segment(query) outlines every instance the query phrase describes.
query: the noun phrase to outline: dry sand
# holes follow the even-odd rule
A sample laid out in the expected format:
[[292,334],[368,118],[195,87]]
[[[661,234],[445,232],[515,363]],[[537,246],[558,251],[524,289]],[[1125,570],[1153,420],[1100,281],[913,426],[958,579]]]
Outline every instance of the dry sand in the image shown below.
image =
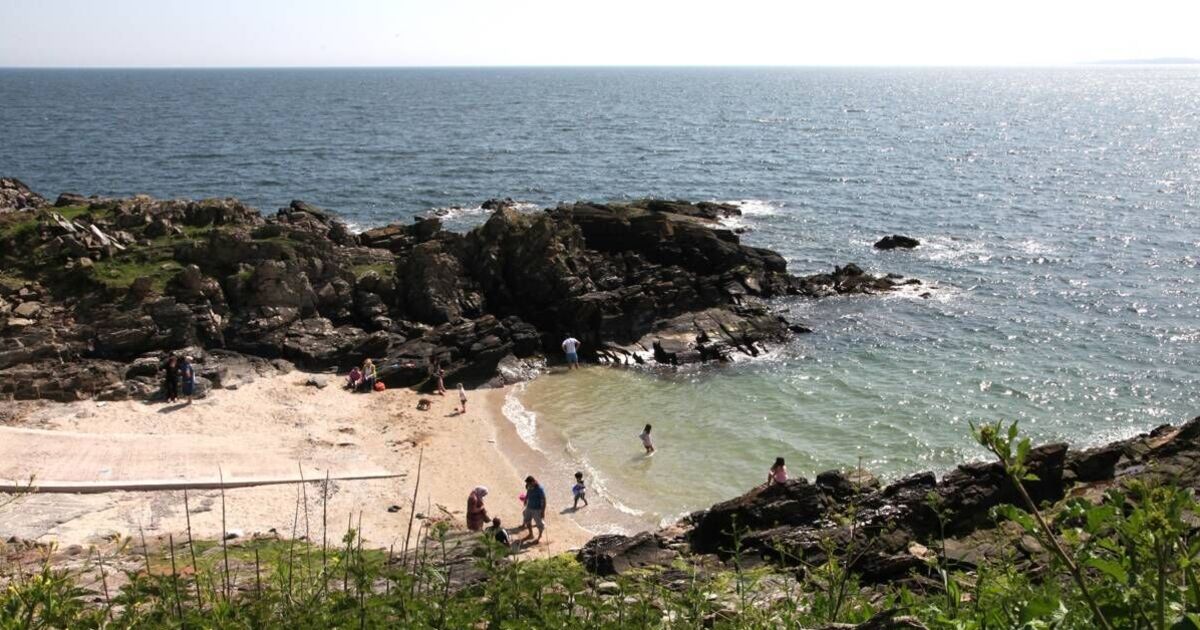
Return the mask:
[[[463,528],[467,493],[478,484],[489,487],[486,509],[511,529],[520,524],[522,478],[560,473],[522,448],[511,425],[501,413],[505,389],[470,390],[467,414],[457,414],[457,394],[426,396],[405,389],[366,394],[344,392],[335,376],[324,389],[304,385],[310,374],[297,372],[250,382],[235,390],[219,390],[189,406],[135,402],[19,403],[0,432],[0,482],[33,478],[35,486],[73,483],[112,485],[150,482],[217,481],[219,467],[228,483],[298,478],[302,467],[305,478],[392,474],[393,478],[330,482],[327,505],[328,539],[338,541],[349,523],[360,524],[367,544],[401,547],[407,530],[420,453],[423,459],[416,511],[422,518],[446,518]],[[38,492],[0,509],[0,540],[11,536],[63,545],[93,543],[115,534],[123,536],[179,534],[187,529],[183,490],[149,490],[82,494]],[[244,536],[274,530],[281,536],[299,535],[320,542],[323,529],[322,483],[288,483],[225,490],[227,529]],[[560,513],[569,497],[552,494],[545,537],[526,553],[537,557],[577,549],[592,536],[570,514]],[[195,537],[214,538],[221,534],[221,491],[209,489],[188,491],[192,527]],[[417,400],[425,396],[433,402],[430,411],[416,411]]]

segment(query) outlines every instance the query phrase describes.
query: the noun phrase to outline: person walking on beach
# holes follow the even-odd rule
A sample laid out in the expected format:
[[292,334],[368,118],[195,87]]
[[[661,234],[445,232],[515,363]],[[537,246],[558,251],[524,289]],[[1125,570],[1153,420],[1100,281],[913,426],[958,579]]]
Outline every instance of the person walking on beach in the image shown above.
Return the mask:
[[183,360],[178,365],[178,371],[181,382],[183,394],[186,396],[188,405],[192,404],[195,385],[195,373],[192,364],[193,358],[190,356],[185,356]]
[[577,511],[579,503],[581,500],[586,508],[589,504],[586,495],[586,487],[583,480],[583,476],[582,472],[575,472],[575,484],[572,489],[573,496],[574,500],[573,509]]
[[646,455],[651,455],[656,451],[651,438],[651,433],[652,427],[650,424],[646,424],[643,431],[639,436],[644,446]]
[[445,396],[446,392],[446,388],[444,382],[445,371],[439,364],[435,369],[437,393],[442,396]]
[[788,474],[784,458],[778,456],[770,469],[767,478],[767,485],[776,484],[782,484],[788,480]]
[[465,414],[466,412],[467,400],[467,396],[463,384],[459,382],[458,386],[458,390],[460,403],[460,415]]
[[525,480],[526,491],[525,498],[525,507],[523,511],[523,526],[527,531],[527,535],[524,540],[530,540],[533,536],[533,529],[535,525],[538,531],[537,538],[533,540],[531,544],[539,543],[545,528],[544,521],[546,509],[546,498],[545,491],[533,476],[527,476]]
[[566,360],[568,365],[568,369],[577,369],[579,366],[578,349],[581,344],[579,340],[568,334],[566,338],[562,343],[562,348],[565,354]]
[[177,401],[178,395],[179,372],[177,366],[177,359],[173,354],[167,358],[164,369],[164,378],[163,385],[165,402],[172,403]]
[[466,516],[467,526],[470,531],[481,531],[489,519],[488,515],[483,503],[483,499],[488,493],[487,487],[478,486],[468,495]]

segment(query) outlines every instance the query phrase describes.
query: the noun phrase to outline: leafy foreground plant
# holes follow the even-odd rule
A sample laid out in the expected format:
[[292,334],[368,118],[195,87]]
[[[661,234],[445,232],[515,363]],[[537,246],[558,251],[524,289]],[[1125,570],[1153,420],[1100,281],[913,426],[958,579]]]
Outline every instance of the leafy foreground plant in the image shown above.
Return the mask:
[[[1031,447],[1014,426],[996,424],[975,428],[976,438],[998,458],[1024,505],[997,507],[994,516],[1017,524],[991,531],[1004,542],[997,553],[969,571],[957,570],[947,557],[941,507],[932,497],[929,504],[943,526],[928,563],[935,580],[917,579],[894,585],[862,586],[853,570],[863,551],[861,546],[822,545],[824,563],[789,571],[745,557],[736,524],[729,563],[689,555],[667,567],[598,579],[570,557],[518,562],[489,538],[451,532],[445,524],[417,525],[415,548],[399,552],[366,548],[358,529],[350,528],[339,543],[260,539],[236,543],[168,539],[164,547],[152,552],[144,544],[106,557],[95,550],[85,570],[56,569],[48,554],[35,565],[0,565],[0,628],[482,628],[845,628],[847,622],[874,629],[1075,629],[1200,630],[1200,586],[1195,569],[1200,549],[1195,533],[1199,508],[1191,491],[1172,483],[1154,484],[1133,480],[1109,489],[1098,502],[1075,497],[1053,506],[1035,506],[1022,484],[1031,479],[1025,461]],[[1050,554],[1036,571],[1014,564],[1022,536],[1034,538]]]

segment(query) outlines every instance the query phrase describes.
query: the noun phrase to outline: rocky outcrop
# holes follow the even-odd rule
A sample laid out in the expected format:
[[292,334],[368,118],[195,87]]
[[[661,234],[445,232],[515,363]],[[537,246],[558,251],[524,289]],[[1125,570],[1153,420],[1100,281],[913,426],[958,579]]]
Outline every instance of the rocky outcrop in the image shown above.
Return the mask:
[[584,567],[591,572],[601,576],[616,575],[640,568],[669,566],[678,553],[668,547],[666,542],[661,536],[648,532],[642,532],[633,536],[614,534],[597,536],[589,541],[577,554],[577,558]]
[[14,178],[0,178],[0,213],[37,209],[48,205],[48,201],[43,197],[30,189],[22,182]]
[[890,235],[882,238],[874,244],[874,248],[882,250],[890,250],[899,248],[908,249],[912,249],[918,247],[921,243],[916,239],[911,237],[900,235]]
[[[64,193],[52,208],[18,183],[5,180],[5,189],[21,195],[23,208],[0,216],[0,262],[6,271],[0,294],[0,373],[52,359],[60,362],[129,361],[186,348],[223,349],[269,359],[284,359],[308,369],[340,369],[374,357],[384,381],[393,387],[426,384],[433,363],[443,366],[451,383],[509,379],[497,367],[539,364],[541,355],[558,356],[558,343],[567,332],[581,339],[585,358],[616,363],[656,362],[671,365],[756,356],[800,329],[774,313],[770,299],[888,291],[906,281],[894,276],[873,276],[852,265],[802,278],[787,273],[786,262],[775,252],[745,245],[718,221],[739,212],[730,204],[645,200],[622,204],[569,203],[544,211],[527,211],[510,199],[489,200],[490,219],[465,235],[446,231],[435,217],[353,233],[330,212],[298,200],[265,218],[236,199],[158,200],[143,195],[116,199]],[[121,392],[93,378],[63,381],[81,396]],[[10,395],[36,398],[38,390],[13,386]]]
[[[1046,551],[1030,538],[1015,547],[1002,541],[1001,523],[992,516],[993,508],[1003,505],[1024,506],[1015,488],[998,463],[978,462],[961,465],[938,479],[932,472],[917,473],[881,487],[877,480],[862,471],[821,473],[812,484],[803,478],[754,488],[745,494],[689,516],[679,524],[660,532],[633,537],[601,536],[592,540],[578,556],[590,571],[605,575],[638,566],[670,563],[670,557],[655,555],[659,549],[729,558],[737,546],[743,559],[757,556],[783,564],[815,566],[826,561],[829,547],[854,552],[845,559],[866,584],[906,580],[929,571],[932,548],[941,549],[944,534],[946,562],[967,569],[989,558],[1005,557],[1030,570],[1047,561]],[[1074,451],[1060,443],[1031,448],[1025,461],[1031,476],[1023,484],[1035,504],[1052,505],[1068,496],[1098,499],[1104,489],[1134,478],[1157,483],[1168,479],[1185,487],[1200,488],[1200,416],[1181,427],[1162,426],[1149,433],[1096,448]]]

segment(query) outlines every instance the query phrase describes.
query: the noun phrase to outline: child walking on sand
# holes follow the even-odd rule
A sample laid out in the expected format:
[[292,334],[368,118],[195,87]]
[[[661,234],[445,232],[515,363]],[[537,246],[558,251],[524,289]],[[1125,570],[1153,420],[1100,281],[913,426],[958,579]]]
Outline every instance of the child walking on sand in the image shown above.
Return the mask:
[[460,408],[460,414],[466,414],[467,396],[463,384],[459,382],[458,387],[459,398],[461,407]]
[[651,438],[652,425],[646,423],[644,430],[639,436],[645,449],[645,454],[650,455],[656,451]]
[[582,501],[586,508],[589,504],[586,495],[586,487],[583,480],[583,476],[582,472],[576,472],[574,476],[576,482],[572,489],[574,500],[573,509],[577,511],[579,502]]

